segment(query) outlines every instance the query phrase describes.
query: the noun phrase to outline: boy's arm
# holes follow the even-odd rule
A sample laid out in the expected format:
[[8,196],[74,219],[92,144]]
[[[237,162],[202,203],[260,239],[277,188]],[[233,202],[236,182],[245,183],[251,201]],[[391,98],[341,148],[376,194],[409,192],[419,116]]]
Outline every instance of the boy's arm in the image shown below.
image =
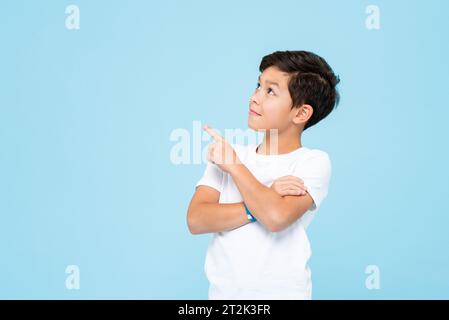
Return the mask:
[[187,216],[187,222],[189,229],[192,234],[201,234],[206,233],[228,231],[244,225],[250,222],[247,217],[243,202],[239,203],[232,203],[226,204],[218,203],[220,193],[213,188],[203,185],[199,185],[196,190],[189,205]]
[[[304,214],[313,203],[311,196],[306,192],[305,196],[291,195],[282,196],[272,188],[267,187],[262,184],[251,174],[247,168],[243,166],[230,172],[248,208],[255,217],[271,232],[279,232],[286,228]],[[189,230],[193,234],[200,234],[227,231],[235,229],[249,223],[243,201],[238,203],[218,203],[220,194],[216,189],[203,185],[199,185],[196,190],[189,205],[187,216],[187,222]]]
[[253,216],[271,232],[279,232],[286,228],[303,215],[313,204],[313,198],[307,193],[303,196],[282,196],[272,189],[260,183],[244,165],[240,164],[235,164],[229,167],[229,171],[241,194],[247,207]]
[[[228,231],[242,226],[250,222],[246,217],[246,210],[243,203],[221,204],[219,202],[220,192],[214,187],[206,185],[198,185],[190,203],[187,217],[187,221],[189,229],[192,234],[198,234],[214,232]],[[302,180],[293,176],[285,176],[279,178],[274,181],[270,188],[277,192],[280,196],[293,196],[297,197],[306,194],[306,189]]]
[[271,188],[267,187],[258,181],[239,159],[231,145],[219,134],[212,128],[205,126],[203,129],[213,137],[215,143],[209,144],[208,155],[208,160],[214,163],[224,171],[229,173],[232,177],[239,190],[244,202],[253,216],[271,232],[279,232],[286,228],[304,214],[313,205],[313,199],[307,192],[305,196],[298,197],[296,196],[287,196],[283,197]]

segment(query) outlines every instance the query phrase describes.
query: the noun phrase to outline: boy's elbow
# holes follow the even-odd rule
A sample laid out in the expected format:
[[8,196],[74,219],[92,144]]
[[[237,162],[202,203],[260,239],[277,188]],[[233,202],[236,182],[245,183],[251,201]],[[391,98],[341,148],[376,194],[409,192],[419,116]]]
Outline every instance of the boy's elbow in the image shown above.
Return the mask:
[[189,232],[193,235],[197,235],[201,233],[197,227],[193,224],[190,222],[188,222],[188,228]]
[[286,229],[293,223],[286,213],[287,212],[281,211],[274,210],[276,211],[272,212],[269,216],[271,218],[267,222],[265,226],[270,232],[280,232]]
[[268,230],[269,231],[274,233],[282,231],[284,229],[279,225],[275,224],[271,224],[267,226],[266,226]]
[[268,230],[268,231],[276,233],[277,232],[283,231],[286,227],[284,224],[280,223],[270,223],[270,224],[266,226]]
[[190,233],[194,235],[201,234],[201,232],[199,228],[198,229],[198,224],[196,220],[195,214],[191,207],[188,209],[187,216],[187,225]]
[[188,229],[191,234],[194,235],[198,234],[198,232],[195,228],[193,224],[189,221],[188,222]]
[[269,215],[270,218],[266,221],[265,226],[269,232],[279,232],[285,229],[286,227],[285,222],[282,216],[279,212],[274,212]]
[[266,228],[271,232],[280,232],[288,228],[289,227],[303,215],[303,213],[298,216],[295,213],[295,218],[292,217],[291,214],[287,214],[286,212],[274,212],[271,216],[270,221],[266,224]]

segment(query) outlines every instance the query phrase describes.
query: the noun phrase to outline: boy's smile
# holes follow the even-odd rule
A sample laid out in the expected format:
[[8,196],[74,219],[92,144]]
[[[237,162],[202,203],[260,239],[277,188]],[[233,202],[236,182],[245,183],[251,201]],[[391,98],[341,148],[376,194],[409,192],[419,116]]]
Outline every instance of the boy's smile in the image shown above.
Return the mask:
[[261,116],[261,114],[257,113],[257,112],[250,108],[249,113],[250,117],[251,115],[256,116]]

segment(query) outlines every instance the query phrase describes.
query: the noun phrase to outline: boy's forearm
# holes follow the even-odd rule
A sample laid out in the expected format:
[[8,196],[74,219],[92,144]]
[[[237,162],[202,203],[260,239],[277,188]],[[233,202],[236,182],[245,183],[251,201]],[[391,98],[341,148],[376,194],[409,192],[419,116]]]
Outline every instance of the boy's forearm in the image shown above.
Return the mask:
[[239,203],[200,203],[193,206],[188,214],[189,223],[188,222],[191,233],[198,234],[228,231],[240,227],[250,222],[247,217],[243,202]]
[[246,167],[242,164],[233,166],[229,173],[230,173],[242,196],[246,205],[253,216],[269,230],[275,230],[280,222],[283,203],[281,195],[271,188],[267,187],[258,181]]

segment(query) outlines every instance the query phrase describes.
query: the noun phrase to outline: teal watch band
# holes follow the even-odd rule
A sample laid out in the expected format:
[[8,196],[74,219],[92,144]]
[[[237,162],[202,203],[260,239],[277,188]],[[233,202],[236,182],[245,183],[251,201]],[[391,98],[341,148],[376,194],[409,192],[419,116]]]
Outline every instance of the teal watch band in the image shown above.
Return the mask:
[[244,205],[246,212],[248,220],[249,220],[252,222],[258,221],[256,219],[251,213],[247,207],[245,203],[244,204]]

